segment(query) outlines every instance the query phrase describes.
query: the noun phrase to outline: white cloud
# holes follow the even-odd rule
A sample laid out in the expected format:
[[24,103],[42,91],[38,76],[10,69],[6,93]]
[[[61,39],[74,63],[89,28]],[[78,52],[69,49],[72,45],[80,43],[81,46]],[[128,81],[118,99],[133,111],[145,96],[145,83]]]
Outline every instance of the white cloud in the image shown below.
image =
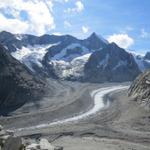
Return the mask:
[[64,23],[64,25],[67,29],[67,27],[71,27],[72,26],[70,22],[65,20]]
[[85,26],[82,26],[82,32],[84,33],[88,33],[89,31],[89,27]]
[[69,8],[64,11],[67,13],[78,12],[78,13],[83,11],[84,10],[84,6],[82,2],[78,0],[78,1],[75,2],[75,7],[73,8]]
[[59,32],[55,32],[51,34],[58,36],[59,36],[63,35]]
[[141,29],[141,34],[139,35],[143,38],[146,38],[150,37],[150,33],[145,31],[145,29]]
[[69,2],[69,0],[64,0],[65,2]]
[[75,3],[77,12],[81,12],[84,8],[84,6],[82,2],[80,1],[78,1]]
[[134,44],[134,39],[128,36],[130,35],[127,34],[112,34],[114,35],[110,35],[107,40],[111,43],[112,42],[114,42],[119,46],[123,48],[127,48]]
[[[2,14],[4,11],[7,12],[14,17],[12,19],[8,18],[3,15],[1,15],[0,20],[0,22],[3,22],[3,26],[1,23],[0,28],[0,30],[4,30],[8,28],[10,32],[16,32],[20,33],[27,32],[34,33],[39,35],[43,34],[47,31],[49,31],[55,28],[54,17],[53,19],[52,13],[52,9],[53,5],[52,0],[45,0],[47,1],[39,0],[32,0],[28,1],[20,0],[0,0],[0,9],[4,10],[3,11]],[[27,16],[28,16],[28,20],[24,20],[21,15],[22,10],[23,11],[26,12]],[[12,23],[15,23],[16,21],[17,26],[11,26]],[[22,28],[19,27],[22,26]],[[9,13],[8,11],[9,9]]]
[[13,33],[18,33],[20,30],[22,33],[26,33],[27,29],[28,31],[29,25],[27,22],[23,22],[18,19],[6,19],[1,13],[0,15],[0,22],[1,22],[0,26],[0,30],[5,30],[11,32],[13,31]]

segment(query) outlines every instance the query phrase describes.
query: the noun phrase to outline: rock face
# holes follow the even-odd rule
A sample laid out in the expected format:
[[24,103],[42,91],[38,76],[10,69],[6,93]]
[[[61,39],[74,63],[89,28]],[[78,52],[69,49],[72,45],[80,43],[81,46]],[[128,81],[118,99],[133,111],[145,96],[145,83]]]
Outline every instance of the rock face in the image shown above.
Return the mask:
[[[4,145],[3,150],[20,150],[22,146],[22,141],[20,137],[9,137],[6,141]],[[23,150],[23,149],[22,148],[22,150]]]
[[146,59],[150,60],[150,52],[147,52],[145,56],[143,57]]
[[82,41],[82,44],[86,47],[91,50],[99,50],[100,48],[104,48],[105,47],[109,44],[106,40],[99,36],[95,33],[92,33],[91,36],[86,39]]
[[150,109],[150,71],[147,71],[143,73],[138,76],[135,80],[130,87],[129,92],[129,96],[133,97],[138,103],[142,105],[146,108]]
[[110,44],[106,47],[100,50],[93,53],[86,64],[85,65],[85,71],[84,69],[85,76],[84,80],[92,82],[104,82],[106,81],[115,82],[132,81],[140,72],[140,71],[132,55],[128,53],[123,49],[119,47],[114,43],[113,43],[111,44]]
[[0,49],[0,114],[5,114],[5,113],[17,108],[18,107],[19,107],[25,103],[32,100],[34,101],[39,99],[44,93],[44,88],[45,84],[44,81],[34,77],[28,70],[25,66],[11,56],[3,46],[1,44]]

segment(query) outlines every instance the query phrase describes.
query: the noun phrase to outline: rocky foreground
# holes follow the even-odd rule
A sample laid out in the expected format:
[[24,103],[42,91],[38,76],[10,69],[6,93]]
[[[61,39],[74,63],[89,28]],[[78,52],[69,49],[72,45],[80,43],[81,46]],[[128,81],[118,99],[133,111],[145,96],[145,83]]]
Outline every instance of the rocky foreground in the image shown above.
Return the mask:
[[30,139],[18,137],[14,136],[14,133],[11,131],[7,130],[3,130],[3,128],[0,124],[0,150],[63,150],[63,147],[54,146],[50,143],[49,143],[47,139],[42,138],[36,139],[31,141]]
[[[14,130],[15,137],[16,136],[24,137],[22,138],[26,141],[22,144],[27,143],[26,148],[30,148],[35,149],[35,147],[38,149],[41,142],[48,143],[47,140],[54,146],[59,146],[59,148],[66,150],[128,150],[150,150],[150,124],[149,117],[150,111],[144,109],[135,101],[127,95],[127,90],[121,91],[116,91],[107,95],[104,99],[104,101],[110,101],[110,106],[103,109],[98,112],[94,115],[86,118],[77,122],[66,123],[59,125],[55,125],[48,127],[38,129],[36,127],[31,130],[26,128],[25,130]],[[16,129],[20,127],[30,127],[34,122],[37,126],[40,122],[40,118],[43,121],[54,119],[52,115],[56,111],[51,111],[51,113],[45,113],[40,112],[37,114],[30,114],[25,114],[22,116],[18,116],[2,117],[0,121],[4,125],[5,129],[11,129],[11,127],[15,127]],[[61,108],[57,108],[56,118],[61,118],[67,114],[68,110],[71,106],[75,106],[75,102],[74,105],[68,105],[67,102],[65,108],[62,112]],[[112,86],[103,84],[102,86],[97,88],[93,85],[96,89],[106,86]],[[85,94],[80,99],[86,99]],[[83,101],[83,105],[87,103],[87,101]],[[60,112],[63,116],[58,116]],[[74,109],[73,107],[70,109]]]

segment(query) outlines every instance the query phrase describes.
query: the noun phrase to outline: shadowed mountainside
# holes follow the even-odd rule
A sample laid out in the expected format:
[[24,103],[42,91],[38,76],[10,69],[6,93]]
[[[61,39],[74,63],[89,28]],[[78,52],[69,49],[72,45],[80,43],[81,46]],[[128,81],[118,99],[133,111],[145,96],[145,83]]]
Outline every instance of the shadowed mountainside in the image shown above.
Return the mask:
[[134,80],[137,75],[141,72],[138,67],[138,66],[135,61],[133,56],[127,52],[123,49],[119,47],[114,43],[111,43],[106,47],[98,51],[95,51],[91,56],[88,61],[85,65],[84,72],[86,81],[95,82],[107,82],[105,81],[113,82],[117,82],[130,81]]
[[2,45],[0,45],[0,113],[2,114],[6,112],[7,109],[7,112],[17,108],[24,104],[25,102],[33,100],[38,100],[44,93],[44,89],[45,83],[43,80],[36,78],[28,71],[27,67],[26,67],[18,61],[12,57]]

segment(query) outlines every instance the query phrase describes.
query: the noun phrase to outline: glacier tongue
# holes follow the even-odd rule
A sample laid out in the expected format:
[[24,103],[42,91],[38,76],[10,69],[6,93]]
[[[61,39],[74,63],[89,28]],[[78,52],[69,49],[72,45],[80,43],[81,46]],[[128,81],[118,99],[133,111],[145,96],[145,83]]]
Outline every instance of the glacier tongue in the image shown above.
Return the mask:
[[91,55],[91,53],[87,53],[89,54],[81,55],[83,56],[73,57],[75,58],[71,60],[73,61],[68,62],[63,60],[52,60],[48,63],[51,64],[53,64],[53,66],[57,74],[60,78],[67,78],[71,76],[75,77],[73,78],[78,78],[82,76],[83,76],[84,72],[84,66],[85,64],[88,60]]
[[62,49],[60,53],[56,54],[55,56],[50,58],[49,63],[51,65],[52,65],[56,73],[59,78],[68,78],[72,77],[74,78],[78,78],[82,76],[83,76],[84,70],[84,66],[85,64],[88,60],[91,55],[91,51],[82,45],[78,43],[73,43]]

